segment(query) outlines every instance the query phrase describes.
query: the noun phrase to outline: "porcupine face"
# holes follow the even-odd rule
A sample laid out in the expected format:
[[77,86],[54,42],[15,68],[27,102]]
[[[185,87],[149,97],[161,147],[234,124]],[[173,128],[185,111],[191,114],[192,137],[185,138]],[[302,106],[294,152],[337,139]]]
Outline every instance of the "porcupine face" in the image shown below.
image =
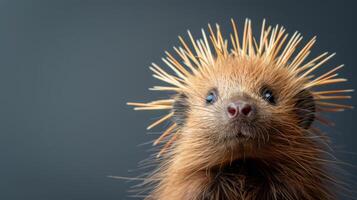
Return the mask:
[[[151,68],[154,77],[164,82],[164,85],[154,86],[150,90],[175,92],[174,96],[145,103],[128,102],[128,105],[135,106],[134,110],[169,110],[168,114],[149,125],[148,130],[156,127],[166,121],[170,120],[170,125],[165,128],[153,145],[165,143],[157,155],[159,157],[162,153],[174,150],[175,144],[188,151],[195,150],[199,153],[204,149],[207,154],[224,151],[228,148],[234,150],[237,146],[256,151],[260,147],[279,147],[281,152],[285,147],[296,148],[298,143],[300,149],[305,145],[300,142],[307,142],[305,134],[312,133],[310,128],[317,115],[316,120],[326,124],[320,114],[324,112],[338,112],[353,108],[348,105],[330,102],[336,100],[348,99],[352,96],[344,94],[354,90],[348,89],[326,90],[317,89],[321,86],[340,83],[348,80],[337,76],[337,72],[343,65],[335,67],[322,74],[312,74],[335,55],[326,52],[314,58],[308,58],[316,40],[315,36],[300,48],[302,37],[297,31],[290,38],[283,27],[266,27],[264,20],[259,38],[254,36],[250,20],[245,21],[242,37],[239,36],[238,28],[232,19],[233,31],[230,35],[230,42],[223,37],[218,24],[215,31],[209,24],[209,36],[202,29],[202,39],[195,40],[189,32],[190,45],[180,36],[182,47],[173,47],[179,59],[167,51],[163,61],[172,70],[168,72],[153,62]],[[289,145],[295,140],[295,146]]]
[[256,146],[269,143],[269,138],[278,137],[290,136],[285,134],[304,134],[304,130],[309,128],[314,119],[315,109],[314,101],[309,91],[303,89],[302,84],[285,68],[278,68],[257,58],[238,58],[230,57],[224,60],[220,60],[206,72],[191,78],[192,86],[184,93],[179,94],[176,98],[174,109],[175,116],[173,120],[187,131],[182,132],[183,137],[187,136],[201,141],[208,140],[208,145],[219,145],[221,149],[226,145]]

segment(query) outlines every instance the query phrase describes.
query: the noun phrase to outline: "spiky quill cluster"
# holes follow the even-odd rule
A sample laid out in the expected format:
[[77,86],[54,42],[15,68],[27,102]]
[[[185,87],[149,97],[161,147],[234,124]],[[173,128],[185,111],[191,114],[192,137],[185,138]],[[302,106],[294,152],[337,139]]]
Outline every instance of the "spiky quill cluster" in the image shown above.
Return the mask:
[[[352,97],[344,94],[354,91],[350,89],[332,90],[325,90],[313,91],[319,86],[333,84],[347,81],[346,79],[338,77],[337,71],[343,67],[343,64],[335,67],[323,74],[316,77],[312,73],[323,65],[335,55],[326,52],[312,59],[307,60],[312,48],[316,41],[316,37],[314,37],[298,50],[300,44],[303,38],[297,31],[288,39],[288,35],[285,31],[284,27],[276,25],[276,27],[266,26],[264,19],[261,31],[260,38],[256,39],[253,35],[251,21],[247,19],[245,22],[242,39],[240,38],[236,24],[232,19],[233,32],[230,36],[230,42],[223,38],[219,25],[216,24],[215,30],[208,24],[209,36],[202,28],[202,39],[195,40],[189,30],[188,33],[192,48],[187,44],[182,37],[178,37],[183,47],[174,47],[175,51],[181,60],[176,59],[171,53],[165,51],[166,57],[161,59],[174,73],[168,73],[154,62],[150,68],[153,72],[154,77],[168,84],[164,86],[154,86],[149,90],[160,91],[173,91],[179,93],[189,91],[192,84],[190,77],[205,73],[211,73],[209,69],[216,64],[217,60],[224,60],[230,56],[237,57],[247,57],[251,59],[260,59],[278,68],[287,68],[292,75],[299,81],[303,80],[304,84],[302,89],[308,89],[312,94],[316,104],[316,113],[323,112],[337,112],[352,108],[351,106],[332,102],[330,100],[348,99]],[[143,103],[139,103],[129,102],[128,105],[135,106],[134,110],[171,110],[168,114],[164,116],[147,127],[148,130],[170,120],[174,115],[173,109],[174,99],[170,98]],[[165,138],[169,138],[163,146],[161,150],[157,155],[158,157],[175,142],[179,133],[178,125],[173,121],[171,124],[154,142],[154,146],[162,142]],[[320,122],[327,123],[323,118],[317,117]]]

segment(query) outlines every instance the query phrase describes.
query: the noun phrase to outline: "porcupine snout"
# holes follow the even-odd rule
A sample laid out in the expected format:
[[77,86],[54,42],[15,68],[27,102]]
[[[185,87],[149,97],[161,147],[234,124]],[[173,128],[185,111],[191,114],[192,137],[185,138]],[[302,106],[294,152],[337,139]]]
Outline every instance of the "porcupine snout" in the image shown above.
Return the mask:
[[232,102],[228,104],[227,109],[227,113],[229,118],[242,117],[251,117],[253,114],[253,106],[248,102],[239,100],[239,101]]
[[256,120],[258,113],[257,107],[252,98],[247,97],[247,95],[241,96],[240,95],[234,97],[227,100],[224,107],[223,106],[225,118],[227,125],[231,131],[229,131],[229,136],[232,132],[233,133],[235,139],[237,136],[247,136],[251,134],[251,129],[256,126],[254,124]]

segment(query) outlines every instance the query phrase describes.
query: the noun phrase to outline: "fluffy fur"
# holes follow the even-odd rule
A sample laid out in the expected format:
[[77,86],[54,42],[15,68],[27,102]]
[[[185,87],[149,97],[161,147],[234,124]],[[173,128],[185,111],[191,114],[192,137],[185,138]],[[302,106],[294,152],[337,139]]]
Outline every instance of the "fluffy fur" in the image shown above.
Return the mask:
[[[312,47],[315,42],[314,37],[298,51],[295,51],[303,38],[296,32],[289,40],[284,28],[276,26],[276,28],[266,27],[264,21],[259,39],[253,38],[250,20],[246,20],[242,39],[239,38],[237,27],[232,19],[233,28],[230,45],[223,37],[217,24],[216,30],[209,26],[210,35],[208,37],[202,29],[203,39],[194,40],[189,32],[192,48],[180,37],[183,47],[173,48],[182,60],[179,61],[166,51],[167,57],[162,60],[175,74],[170,74],[154,63],[151,68],[155,77],[169,84],[164,86],[154,86],[151,90],[172,91],[176,93],[168,99],[159,100],[146,103],[127,103],[137,110],[154,110],[169,109],[169,113],[148,127],[150,129],[168,120],[172,123],[153,144],[165,143],[157,155],[159,162],[158,168],[144,180],[144,185],[153,186],[146,199],[186,199],[190,200],[203,199],[245,199],[336,199],[336,188],[340,186],[328,169],[328,165],[332,159],[327,150],[327,138],[311,125],[314,120],[327,122],[320,117],[320,112],[333,112],[342,111],[351,106],[329,102],[330,100],[351,98],[343,93],[353,90],[315,90],[320,86],[342,82],[347,79],[338,78],[336,72],[342,65],[332,69],[317,77],[311,74],[333,56],[325,53],[313,59],[306,61]],[[237,100],[249,102],[254,109],[254,117],[250,119],[240,119],[234,120],[227,118],[226,108],[229,103]],[[216,102],[209,106],[205,100],[212,89],[217,96]],[[267,102],[262,93],[267,87],[274,96],[274,102]]]

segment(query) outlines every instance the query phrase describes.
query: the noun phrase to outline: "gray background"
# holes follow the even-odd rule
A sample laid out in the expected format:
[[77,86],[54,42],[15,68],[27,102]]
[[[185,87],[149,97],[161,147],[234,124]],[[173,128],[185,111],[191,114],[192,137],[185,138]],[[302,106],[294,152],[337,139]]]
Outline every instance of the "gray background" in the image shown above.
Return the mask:
[[[300,30],[306,39],[318,34],[318,40],[314,55],[323,51],[337,52],[337,56],[330,62],[333,66],[344,62],[346,68],[339,74],[350,79],[349,83],[341,85],[350,88],[357,88],[356,44],[356,5],[351,1],[299,1],[295,2],[277,1],[206,1],[202,2],[114,1],[0,1],[0,199],[7,200],[23,199],[44,200],[97,199],[128,199],[126,190],[135,183],[107,178],[108,175],[135,176],[142,172],[128,170],[137,168],[137,163],[148,156],[150,145],[139,145],[153,139],[155,136],[145,134],[145,127],[157,116],[152,113],[134,112],[126,106],[125,102],[133,100],[149,100],[161,95],[147,91],[148,87],[160,83],[152,78],[147,66],[153,61],[158,62],[166,49],[171,51],[173,45],[177,45],[177,35],[183,35],[188,28],[196,34],[209,22],[219,22],[224,30],[229,30],[229,19],[233,16],[241,25],[245,17],[251,18],[257,29],[264,17],[271,24],[284,24],[289,32]],[[357,155],[349,152],[357,152],[357,136],[354,130],[357,113],[353,110],[329,116],[338,124],[328,131],[332,138],[339,158],[354,165],[357,165]],[[347,168],[351,177],[356,174],[356,168]],[[356,105],[356,98],[348,102]]]

